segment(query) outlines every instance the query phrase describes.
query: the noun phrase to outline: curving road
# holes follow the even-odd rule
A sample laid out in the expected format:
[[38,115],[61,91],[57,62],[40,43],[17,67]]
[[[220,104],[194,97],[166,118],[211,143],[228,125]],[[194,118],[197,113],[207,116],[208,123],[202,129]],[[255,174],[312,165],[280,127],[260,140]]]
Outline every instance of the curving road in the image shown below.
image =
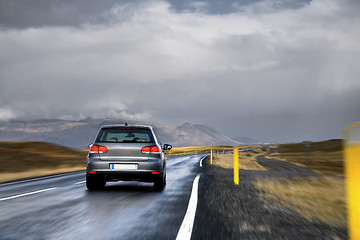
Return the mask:
[[132,239],[175,239],[181,225],[186,212],[194,179],[201,170],[200,164],[201,160],[205,155],[195,155],[191,156],[167,157],[167,186],[163,192],[154,192],[152,183],[126,182],[120,182],[108,183],[102,191],[88,192],[85,186],[85,172],[80,172],[0,185],[0,239]]

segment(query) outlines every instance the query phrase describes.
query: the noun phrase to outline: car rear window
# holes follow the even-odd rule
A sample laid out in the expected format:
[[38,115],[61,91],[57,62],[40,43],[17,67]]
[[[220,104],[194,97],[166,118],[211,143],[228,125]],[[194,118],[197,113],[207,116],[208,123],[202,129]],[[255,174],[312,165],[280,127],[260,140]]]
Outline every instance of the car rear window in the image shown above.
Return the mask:
[[100,131],[96,140],[98,142],[109,142],[130,143],[155,143],[154,138],[150,129],[146,128],[124,127],[119,127],[115,128],[104,128]]

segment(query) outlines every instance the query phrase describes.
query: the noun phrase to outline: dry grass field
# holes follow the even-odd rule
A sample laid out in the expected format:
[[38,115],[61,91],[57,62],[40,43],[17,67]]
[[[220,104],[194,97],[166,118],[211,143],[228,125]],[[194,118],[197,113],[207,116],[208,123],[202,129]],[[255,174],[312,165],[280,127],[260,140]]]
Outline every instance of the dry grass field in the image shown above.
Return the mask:
[[289,179],[287,178],[259,179],[254,183],[255,188],[261,190],[264,198],[270,199],[297,212],[300,215],[306,219],[311,220],[317,220],[329,225],[342,227],[346,228],[347,224],[346,205],[346,200],[344,186],[344,179],[337,177],[324,176],[320,177],[296,178]]
[[[36,177],[54,174],[85,170],[87,150],[83,151],[68,148],[50,143],[38,142],[10,142],[0,141],[0,150],[2,153],[0,156],[0,182],[5,182],[19,179]],[[225,153],[233,150],[233,146],[215,146],[211,147],[207,146],[193,146],[191,147],[184,147],[174,148],[167,152],[168,156],[208,153],[212,150],[214,155],[218,153]]]
[[322,174],[326,174],[342,176],[344,175],[343,157],[342,146],[342,139],[336,139],[332,140],[318,142],[312,142],[309,147],[307,152],[304,143],[285,144],[275,145],[276,153],[269,156],[269,157],[289,162],[290,163],[301,166],[306,167],[318,173]]
[[295,210],[302,216],[308,219],[317,219],[327,224],[337,226],[346,227],[347,223],[346,218],[346,201],[344,177],[344,166],[342,140],[337,139],[319,142],[312,142],[307,149],[304,143],[290,144],[283,144],[275,146],[276,153],[270,155],[271,158],[279,159],[296,165],[308,168],[315,172],[320,174],[319,177],[300,178],[290,179],[274,179],[260,180],[256,183],[256,187],[264,191],[266,197],[277,201],[282,204]]
[[87,151],[81,151],[60,146],[48,143],[36,142],[0,142],[0,150],[2,154],[0,156],[0,182],[4,182],[18,179],[42,176],[52,174],[60,173],[83,170],[85,169]]
[[[243,152],[239,152],[239,169],[250,170],[266,170],[265,168],[256,162],[256,158],[257,156],[265,154],[268,150],[268,148],[264,148],[262,149],[256,149],[249,151]],[[234,154],[231,153],[227,154],[222,154],[214,156],[213,160],[213,164],[220,167],[229,169],[233,169],[233,155]]]
[[[214,155],[220,153],[228,153],[233,151],[234,147],[235,146],[229,145],[227,146],[197,146],[179,147],[175,147],[170,150],[165,152],[170,156],[181,155],[200,154],[204,154],[208,153],[212,150]],[[260,146],[258,145],[242,145],[238,149],[243,149]]]
[[[293,210],[306,219],[320,221],[326,224],[346,228],[347,223],[346,216],[346,199],[344,181],[344,174],[342,144],[342,140],[330,140],[319,142],[312,142],[309,148],[305,147],[304,143],[286,144],[281,144],[270,147],[276,151],[266,157],[276,159],[307,168],[320,175],[314,177],[310,176],[306,177],[294,177],[290,178],[282,177],[258,177],[254,183],[254,187],[261,192],[261,196],[265,199],[271,200],[275,203]],[[268,170],[256,162],[255,157],[266,154],[269,149],[257,149],[247,152],[239,152],[239,168],[245,170]],[[216,155],[213,164],[225,168],[233,168],[233,154]]]

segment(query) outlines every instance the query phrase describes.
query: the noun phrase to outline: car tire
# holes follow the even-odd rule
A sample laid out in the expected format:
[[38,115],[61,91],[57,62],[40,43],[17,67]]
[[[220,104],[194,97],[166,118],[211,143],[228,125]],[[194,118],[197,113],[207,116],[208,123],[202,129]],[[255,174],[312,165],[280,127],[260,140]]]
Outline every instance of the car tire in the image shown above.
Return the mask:
[[161,191],[165,188],[166,182],[166,173],[163,174],[163,175],[158,178],[154,181],[154,187],[155,191]]
[[106,183],[105,180],[98,178],[97,178],[86,176],[86,186],[89,191],[98,190],[102,188]]

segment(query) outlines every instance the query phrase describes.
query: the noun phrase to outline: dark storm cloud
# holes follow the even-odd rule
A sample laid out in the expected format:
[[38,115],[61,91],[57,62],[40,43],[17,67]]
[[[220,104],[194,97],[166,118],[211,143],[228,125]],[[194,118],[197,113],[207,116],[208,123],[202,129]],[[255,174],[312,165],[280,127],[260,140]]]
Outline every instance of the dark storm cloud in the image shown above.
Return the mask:
[[[360,119],[359,102],[360,90],[358,61],[360,54],[360,30],[354,27],[360,24],[360,20],[354,9],[360,7],[356,1],[316,0],[296,6],[294,1],[242,1],[218,12],[210,9],[218,3],[214,1],[190,2],[171,2],[155,1],[121,2],[95,2],[89,7],[80,0],[68,4],[79,14],[72,14],[70,10],[63,10],[65,18],[55,18],[44,10],[59,14],[62,2],[48,1],[57,6],[54,11],[47,2],[29,7],[31,13],[40,12],[39,17],[32,20],[24,13],[8,19],[0,33],[0,120],[48,118],[77,119],[88,117],[102,118],[111,117],[162,122],[174,125],[190,122],[207,124],[231,136],[249,136],[265,141],[296,141],[338,137],[343,127]],[[22,11],[19,4],[12,6],[13,12]],[[286,2],[290,5],[284,8]]]
[[[111,9],[121,6],[125,6],[129,4],[141,7],[141,5],[136,5],[142,2],[141,0],[134,0],[130,1],[126,0],[76,0],[72,1],[60,0],[0,0],[0,27],[5,28],[18,28],[22,29],[31,27],[36,28],[50,26],[62,26],[79,27],[85,24],[105,24],[112,21],[113,16]],[[272,3],[266,5],[267,12],[269,9],[299,8],[311,0],[278,0],[274,1],[254,0],[221,1],[215,0],[204,1],[182,0],[168,0],[172,8],[179,12],[204,12],[208,14],[226,14],[244,10],[247,6],[256,4],[258,11],[264,10],[261,3],[266,2]],[[121,13],[126,15],[126,12]]]
[[[0,0],[0,26],[4,28],[18,28],[22,29],[31,27],[35,28],[39,27],[54,26],[65,26],[78,27],[84,24],[103,24],[109,21],[109,11],[114,7],[115,7],[124,5],[130,1],[120,0],[72,0],[74,1],[58,0]],[[134,0],[133,3],[139,2]]]
[[234,0],[230,1],[224,0],[201,0],[197,1],[189,0],[168,0],[171,4],[173,9],[180,12],[200,12],[208,14],[227,14],[246,10],[246,7],[253,5],[257,5],[258,11],[264,11],[265,9],[261,7],[263,2],[267,2],[267,12],[270,9],[274,10],[287,9],[294,9],[302,7],[306,4],[312,0],[274,0],[270,1],[258,0]]

